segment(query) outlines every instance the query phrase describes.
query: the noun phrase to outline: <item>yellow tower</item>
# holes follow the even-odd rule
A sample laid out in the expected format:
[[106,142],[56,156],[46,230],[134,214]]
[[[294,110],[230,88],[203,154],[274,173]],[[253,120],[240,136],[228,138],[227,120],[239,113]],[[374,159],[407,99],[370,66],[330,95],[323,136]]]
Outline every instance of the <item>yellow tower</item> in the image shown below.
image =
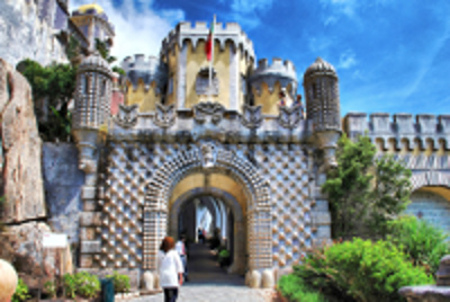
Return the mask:
[[193,26],[189,23],[180,23],[163,42],[161,53],[162,62],[168,65],[168,81],[165,99],[167,104],[174,104],[178,109],[191,108],[198,103],[207,101],[218,102],[227,109],[240,111],[247,97],[247,80],[254,63],[254,54],[253,45],[237,23],[227,23],[225,27],[220,23],[216,23],[214,31],[214,52],[212,68],[213,77],[212,87],[209,87],[209,65],[205,51],[205,45],[209,31],[206,23],[198,22]]

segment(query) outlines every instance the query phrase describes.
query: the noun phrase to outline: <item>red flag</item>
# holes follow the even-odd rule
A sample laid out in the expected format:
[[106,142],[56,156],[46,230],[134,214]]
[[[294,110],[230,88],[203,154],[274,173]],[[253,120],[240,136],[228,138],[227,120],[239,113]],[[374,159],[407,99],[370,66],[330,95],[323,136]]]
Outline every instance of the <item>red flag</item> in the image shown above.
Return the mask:
[[212,58],[213,44],[214,26],[214,21],[211,25],[207,40],[205,46],[205,51],[207,58],[208,61],[211,61]]

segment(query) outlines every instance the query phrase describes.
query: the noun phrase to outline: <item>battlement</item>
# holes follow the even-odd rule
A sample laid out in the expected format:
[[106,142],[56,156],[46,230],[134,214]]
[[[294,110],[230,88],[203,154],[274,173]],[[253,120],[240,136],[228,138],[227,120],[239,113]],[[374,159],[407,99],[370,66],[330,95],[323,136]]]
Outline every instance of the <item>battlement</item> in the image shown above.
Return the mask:
[[273,75],[277,75],[281,77],[286,77],[291,79],[297,81],[297,77],[295,67],[292,61],[287,60],[283,60],[279,58],[272,58],[272,64],[269,64],[268,59],[264,58],[259,60],[258,61],[258,65],[254,72],[252,77],[264,76]]
[[[209,25],[205,22],[197,22],[193,25],[189,22],[180,22],[168,35],[163,41],[161,51],[162,54],[167,53],[177,45],[181,48],[186,41],[190,41],[194,48],[196,49],[199,41],[206,41],[209,31]],[[255,55],[252,42],[237,23],[228,23],[224,24],[219,22],[215,24],[214,33],[215,42],[219,42],[220,48],[223,51],[227,42],[231,41],[236,48],[241,47],[246,55],[254,59]]]
[[132,84],[135,90],[137,88],[139,80],[142,80],[147,88],[148,88],[153,81],[156,82],[158,87],[162,87],[167,77],[167,72],[164,65],[161,65],[160,61],[157,57],[153,56],[149,56],[147,61],[144,54],[135,54],[134,59],[130,56],[126,57],[121,64],[122,69],[126,72],[127,78]]
[[395,149],[400,150],[400,143],[408,143],[407,148],[412,149],[415,145],[419,144],[418,148],[423,149],[431,143],[433,150],[437,150],[442,143],[445,150],[449,150],[450,130],[450,115],[441,115],[437,116],[428,114],[418,114],[414,120],[412,114],[403,113],[395,114],[391,117],[388,113],[374,113],[369,115],[369,121],[366,113],[348,113],[344,119],[344,130],[350,138],[354,138],[359,135],[367,134],[373,142],[377,141],[381,141],[382,145],[387,149],[387,143],[393,143]]
[[259,92],[261,91],[261,87],[263,83],[267,84],[270,92],[272,92],[276,83],[279,82],[282,88],[286,88],[290,83],[292,86],[292,91],[290,91],[291,95],[294,95],[297,89],[297,76],[294,65],[291,61],[287,60],[283,60],[279,58],[273,58],[271,65],[268,60],[265,58],[258,61],[258,65],[251,77],[250,80],[251,85]]

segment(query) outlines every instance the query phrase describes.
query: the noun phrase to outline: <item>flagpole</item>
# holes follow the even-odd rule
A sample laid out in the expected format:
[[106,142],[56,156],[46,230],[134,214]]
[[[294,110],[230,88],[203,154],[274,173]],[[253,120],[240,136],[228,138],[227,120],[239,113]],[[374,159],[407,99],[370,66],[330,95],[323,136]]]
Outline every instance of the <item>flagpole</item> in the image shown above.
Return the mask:
[[214,57],[214,39],[215,31],[216,15],[214,14],[212,27],[211,44],[211,59],[209,63],[209,81],[208,98],[209,100],[207,101],[212,101],[212,92],[213,88],[212,83],[212,73]]

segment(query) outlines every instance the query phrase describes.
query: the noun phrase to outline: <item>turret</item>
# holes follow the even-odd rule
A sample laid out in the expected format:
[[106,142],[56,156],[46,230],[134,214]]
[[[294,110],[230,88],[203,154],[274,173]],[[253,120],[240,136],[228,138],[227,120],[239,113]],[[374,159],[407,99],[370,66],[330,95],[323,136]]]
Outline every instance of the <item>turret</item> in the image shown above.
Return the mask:
[[146,112],[155,110],[156,103],[165,102],[165,93],[172,87],[168,87],[167,78],[167,68],[166,64],[162,63],[157,57],[151,56],[146,60],[143,54],[136,54],[133,61],[130,56],[124,59],[121,65],[122,69],[126,72],[126,104],[131,105],[138,104],[140,112]]
[[112,72],[108,64],[97,52],[84,58],[78,68],[77,77],[77,83],[75,97],[75,110],[72,125],[73,132],[76,139],[80,155],[79,166],[81,170],[85,171],[86,177],[93,176],[92,182],[95,182],[97,154],[97,147],[101,136],[101,132],[107,131],[109,122],[112,85]]
[[258,66],[250,78],[250,84],[254,99],[254,105],[261,105],[263,114],[278,114],[279,92],[284,91],[288,94],[288,98],[295,101],[297,88],[297,78],[295,68],[291,61],[284,61],[275,57],[270,65],[267,59],[262,59],[258,61]]
[[335,149],[337,146],[337,141],[341,133],[340,110],[340,106],[338,84],[338,77],[334,68],[332,65],[318,57],[315,62],[307,69],[304,75],[304,87],[306,99],[306,107],[308,119],[312,120],[315,134],[320,148],[324,151],[325,159],[326,166],[333,166],[336,164],[335,157]]

